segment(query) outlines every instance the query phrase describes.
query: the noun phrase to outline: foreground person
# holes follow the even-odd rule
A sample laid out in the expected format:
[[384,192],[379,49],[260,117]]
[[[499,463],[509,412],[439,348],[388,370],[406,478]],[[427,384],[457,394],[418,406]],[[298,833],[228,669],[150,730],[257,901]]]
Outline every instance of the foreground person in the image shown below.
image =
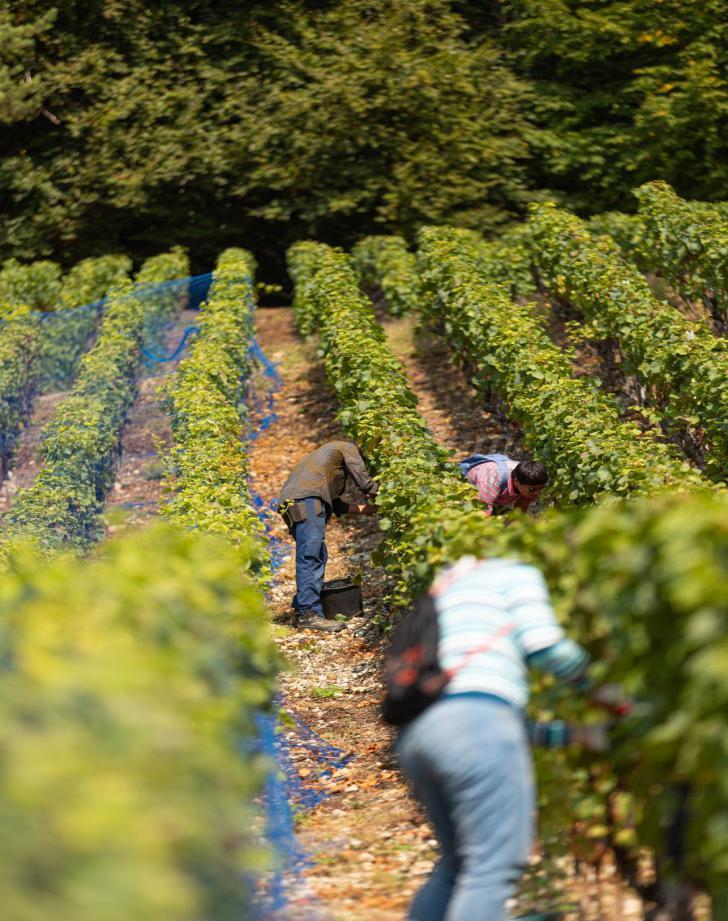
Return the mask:
[[511,508],[527,511],[529,507],[538,497],[549,481],[547,469],[542,463],[535,461],[518,461],[501,454],[475,454],[459,462],[458,466],[462,474],[478,491],[478,496],[486,505],[485,515],[489,516]]
[[[512,896],[531,850],[535,809],[534,785],[524,710],[529,697],[528,667],[535,666],[582,690],[586,689],[587,653],[565,635],[555,619],[543,577],[535,567],[510,560],[464,558],[437,579],[429,594],[421,600],[411,622],[420,643],[407,648],[427,657],[428,645],[436,650],[431,659],[440,670],[434,686],[445,684],[438,696],[401,728],[396,744],[398,760],[434,827],[440,847],[440,859],[410,908],[407,921],[504,921],[506,901]],[[532,727],[535,742],[550,745],[575,741],[603,751],[607,735],[585,726],[568,730],[563,725],[558,741]],[[387,678],[391,695],[392,679],[403,685],[413,680],[414,671],[432,676],[434,669],[423,671],[421,662],[405,654],[387,661],[399,663],[402,678]],[[417,687],[433,688],[430,676]],[[416,707],[423,707],[420,691]]]
[[376,496],[377,485],[372,479],[356,446],[343,439],[328,442],[304,458],[296,465],[286,481],[280,494],[279,511],[296,543],[296,593],[293,599],[294,621],[298,627],[336,633],[345,628],[343,623],[325,619],[321,602],[321,595],[327,559],[325,528],[331,515],[354,514],[375,515],[377,510],[375,505],[367,503],[360,504],[344,502],[341,498],[350,479],[371,500]]

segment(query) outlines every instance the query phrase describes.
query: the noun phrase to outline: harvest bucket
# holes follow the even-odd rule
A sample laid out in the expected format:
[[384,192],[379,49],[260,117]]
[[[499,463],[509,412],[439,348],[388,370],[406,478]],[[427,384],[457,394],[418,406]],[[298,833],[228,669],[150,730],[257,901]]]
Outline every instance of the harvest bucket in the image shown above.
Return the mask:
[[335,579],[323,583],[321,598],[324,615],[328,619],[335,619],[339,614],[348,617],[352,617],[363,613],[363,605],[360,585],[347,579]]

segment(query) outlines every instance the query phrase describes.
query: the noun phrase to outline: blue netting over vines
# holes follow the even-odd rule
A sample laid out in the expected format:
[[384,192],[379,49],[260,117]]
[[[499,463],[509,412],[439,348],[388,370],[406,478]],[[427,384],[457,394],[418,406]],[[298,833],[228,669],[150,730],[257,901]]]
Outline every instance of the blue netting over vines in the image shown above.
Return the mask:
[[[109,298],[104,298],[92,303],[50,312],[38,312],[41,325],[38,357],[39,373],[37,385],[40,392],[66,388],[71,384],[78,359],[92,345]],[[177,353],[171,357],[163,354],[165,333],[170,324],[182,309],[197,309],[207,296],[212,276],[208,273],[160,283],[135,284],[123,295],[136,298],[149,305],[145,327],[145,345],[144,358],[148,366],[154,366],[156,362],[172,360],[180,355],[192,332],[187,334]]]

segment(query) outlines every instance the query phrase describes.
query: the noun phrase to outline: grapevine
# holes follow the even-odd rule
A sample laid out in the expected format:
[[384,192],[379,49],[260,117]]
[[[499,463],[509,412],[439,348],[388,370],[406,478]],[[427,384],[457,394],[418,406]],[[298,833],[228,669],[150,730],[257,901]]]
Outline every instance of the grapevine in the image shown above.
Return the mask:
[[523,426],[526,443],[548,467],[553,481],[552,491],[558,502],[585,502],[607,492],[618,495],[652,491],[664,485],[679,489],[698,488],[706,483],[672,449],[635,424],[620,421],[618,405],[588,377],[573,378],[569,353],[552,344],[532,306],[515,304],[500,287],[482,282],[479,258],[483,248],[469,231],[429,228],[421,230],[418,257],[423,289],[421,312],[430,322],[441,325],[455,353],[468,362],[476,386],[483,392],[500,391],[510,415]]
[[[296,286],[296,309],[300,323],[311,328],[315,316],[327,371],[340,403],[342,421],[369,456],[381,483],[382,526],[387,536],[380,557],[395,578],[402,603],[431,578],[436,567],[469,551],[484,556],[507,554],[533,561],[546,573],[560,614],[569,621],[569,629],[603,664],[601,674],[623,682],[627,690],[651,702],[624,727],[625,744],[610,764],[586,755],[540,761],[545,790],[572,788],[573,809],[589,819],[586,836],[609,834],[611,801],[627,790],[630,804],[622,827],[612,829],[614,846],[632,854],[635,842],[652,846],[658,855],[665,849],[663,822],[671,813],[674,783],[688,784],[694,790],[689,835],[696,846],[689,865],[679,870],[712,889],[725,873],[726,835],[724,826],[713,817],[728,810],[726,791],[719,778],[724,754],[714,741],[725,736],[726,676],[717,672],[716,638],[725,639],[725,560],[728,549],[726,499],[698,493],[645,498],[513,522],[507,529],[474,513],[443,467],[442,455],[418,414],[397,362],[384,344],[382,332],[356,288],[352,270],[343,254],[320,244],[297,244],[288,254]],[[553,810],[544,802],[543,823],[560,823],[562,814],[560,799]],[[584,788],[585,764],[603,776],[596,790]],[[704,622],[705,602],[714,614]],[[431,458],[430,473],[422,465],[423,458]],[[549,697],[539,696],[537,706],[546,706]],[[443,528],[444,502],[449,503]],[[653,684],[655,668],[662,674]]]
[[583,312],[599,336],[616,339],[624,355],[626,371],[636,374],[648,389],[651,400],[663,413],[666,427],[671,431],[694,430],[696,443],[702,445],[707,473],[717,479],[723,478],[728,460],[728,344],[715,337],[701,324],[688,321],[675,309],[655,298],[639,271],[621,259],[614,243],[605,238],[593,239],[581,219],[546,204],[535,209],[531,223],[532,255],[544,284],[557,297],[567,298]]
[[[54,549],[66,543],[80,548],[98,537],[98,511],[113,478],[114,466],[119,454],[121,430],[136,393],[136,381],[145,327],[154,309],[153,303],[136,295],[128,282],[110,292],[97,342],[81,359],[77,377],[70,395],[58,406],[54,416],[44,432],[43,454],[44,464],[34,484],[19,494],[8,516],[11,537],[22,535],[32,537],[45,549]],[[158,281],[167,281],[162,274]]]
[[[209,299],[200,314],[200,335],[192,344],[189,356],[182,361],[174,382],[170,385],[167,400],[172,422],[174,445],[171,461],[173,473],[170,483],[175,495],[163,513],[182,525],[220,534],[235,542],[256,538],[261,546],[262,526],[253,507],[247,484],[248,466],[247,452],[243,441],[246,419],[243,388],[250,373],[249,345],[252,332],[254,306],[254,260],[246,250],[228,249],[220,256],[214,273]],[[269,565],[259,553],[254,565],[263,579],[267,573]]]
[[389,313],[393,316],[400,316],[413,310],[418,298],[418,287],[416,261],[415,256],[408,250],[406,242],[401,237],[377,235],[364,238],[352,249],[352,259],[365,287],[373,291],[377,289],[381,291]]
[[296,283],[294,308],[300,329],[318,329],[326,370],[341,407],[340,419],[366,456],[370,458],[380,487],[377,499],[380,510],[380,526],[388,535],[379,555],[396,578],[395,596],[406,600],[433,575],[434,568],[473,549],[473,541],[498,525],[496,521],[487,521],[474,504],[472,489],[464,483],[441,447],[436,442],[416,408],[416,399],[408,386],[400,364],[385,343],[384,331],[376,323],[373,312],[358,288],[356,275],[345,253],[320,244],[300,242],[288,251],[289,270]]
[[722,210],[711,204],[686,201],[678,197],[669,185],[663,182],[650,182],[635,191],[639,204],[639,216],[642,226],[643,245],[640,249],[653,269],[666,277],[683,296],[689,299],[704,300],[714,316],[720,330],[725,332],[728,321],[728,218]]

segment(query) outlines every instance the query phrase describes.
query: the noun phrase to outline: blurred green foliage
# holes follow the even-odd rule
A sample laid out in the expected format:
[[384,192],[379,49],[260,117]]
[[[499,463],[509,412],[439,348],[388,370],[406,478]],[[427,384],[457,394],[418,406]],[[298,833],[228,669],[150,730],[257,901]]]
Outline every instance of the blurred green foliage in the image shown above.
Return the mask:
[[269,704],[279,659],[268,633],[263,598],[244,573],[254,548],[193,534],[168,525],[160,525],[104,547],[101,559],[83,562],[69,555],[42,561],[22,546],[13,548],[0,584],[0,838],[3,917],[19,921],[59,918],[68,921],[236,921],[249,917],[250,875],[265,860],[253,831],[251,804],[263,778],[264,760],[242,741],[251,738],[254,713]]
[[[524,528],[504,528],[498,533],[499,549],[532,561],[544,571],[561,614],[573,633],[599,662],[599,675],[620,682],[638,701],[633,714],[613,735],[613,748],[596,776],[614,817],[625,805],[614,801],[619,790],[631,793],[627,826],[613,828],[614,844],[630,849],[629,827],[634,826],[639,841],[666,855],[663,869],[698,881],[717,893],[728,874],[728,781],[725,770],[728,742],[725,723],[728,704],[728,499],[724,494],[688,493],[612,503],[581,512],[546,516]],[[670,829],[678,807],[675,784],[685,784],[688,792],[686,820],[683,830]]]
[[222,248],[252,238],[265,265],[291,241],[309,235],[346,245],[383,228],[409,237],[420,223],[445,223],[487,230],[524,213],[526,201],[545,190],[586,212],[635,207],[629,189],[643,181],[664,177],[685,197],[711,199],[727,197],[726,136],[719,129],[728,107],[725,65],[727,42],[720,0],[497,0],[486,4],[459,0],[287,0],[277,2],[97,0],[49,4],[41,0],[6,0],[0,23],[0,257],[73,259],[120,250],[141,257],[179,242],[190,249],[196,268],[208,267]]

